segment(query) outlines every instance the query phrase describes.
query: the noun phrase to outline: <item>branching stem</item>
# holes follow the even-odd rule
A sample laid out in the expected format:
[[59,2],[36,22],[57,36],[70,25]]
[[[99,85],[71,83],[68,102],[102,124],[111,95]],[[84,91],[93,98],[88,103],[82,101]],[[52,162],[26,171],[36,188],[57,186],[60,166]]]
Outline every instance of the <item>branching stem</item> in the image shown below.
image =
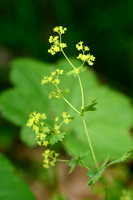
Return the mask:
[[[85,130],[85,131],[88,141],[92,155],[96,166],[99,172],[99,167],[97,162],[95,154],[92,146],[91,141],[87,128],[86,123],[84,117],[84,115],[82,118]],[[82,110],[84,107],[84,95],[82,83],[80,77],[79,73],[78,75],[78,78],[80,86],[82,98]],[[64,52],[65,51],[61,50],[63,54],[69,63],[72,67],[73,68],[75,69],[74,65],[73,65],[67,56]]]
[[74,110],[79,114],[81,113],[68,101],[65,97],[64,98],[63,96],[64,101]]

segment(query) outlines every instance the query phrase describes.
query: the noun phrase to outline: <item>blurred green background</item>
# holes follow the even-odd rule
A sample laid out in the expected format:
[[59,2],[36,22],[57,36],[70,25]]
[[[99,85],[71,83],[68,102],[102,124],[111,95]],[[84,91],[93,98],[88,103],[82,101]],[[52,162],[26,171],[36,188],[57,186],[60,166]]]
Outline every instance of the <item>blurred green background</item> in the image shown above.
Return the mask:
[[[33,80],[38,84],[45,71],[49,72],[46,62],[65,66],[64,61],[58,61],[63,56],[59,54],[52,56],[48,53],[49,44],[48,39],[52,32],[53,27],[60,25],[67,27],[68,31],[64,36],[64,41],[69,46],[65,50],[68,56],[77,57],[77,52],[75,46],[79,41],[84,41],[85,45],[89,46],[91,53],[97,58],[93,68],[98,77],[92,73],[84,78],[84,82],[90,79],[90,93],[89,98],[98,97],[101,108],[96,118],[92,115],[92,119],[88,123],[98,133],[94,134],[94,146],[96,146],[96,152],[105,152],[104,144],[113,151],[111,159],[115,158],[115,150],[114,146],[117,147],[117,143],[108,145],[108,142],[104,141],[106,130],[110,134],[107,139],[120,142],[121,146],[116,152],[116,156],[126,150],[131,142],[131,137],[133,130],[131,124],[133,120],[131,117],[131,100],[133,96],[133,28],[132,24],[133,18],[133,0],[120,1],[120,0],[115,1],[95,0],[91,1],[87,0],[14,0],[0,0],[0,92],[0,107],[1,111],[0,118],[0,149],[6,157],[0,156],[0,162],[8,168],[0,168],[2,178],[0,184],[2,187],[6,178],[8,179],[8,172],[10,175],[10,182],[15,183],[11,185],[6,182],[6,190],[10,191],[9,194],[17,188],[18,194],[14,193],[13,200],[18,199],[18,196],[25,200],[34,199],[33,194],[26,185],[19,180],[21,184],[21,191],[17,186],[15,177],[12,175],[13,171],[7,158],[11,160],[16,170],[16,175],[28,182],[38,200],[49,199],[53,196],[52,200],[66,200],[65,196],[60,195],[56,187],[57,182],[54,170],[49,172],[43,169],[40,157],[42,149],[33,147],[34,140],[30,134],[27,138],[27,130],[24,129],[28,114],[37,107],[40,112],[43,107],[45,107],[45,103],[40,99],[36,98],[38,90],[34,90],[30,81],[28,82],[28,75],[33,76]],[[107,200],[118,200],[123,193],[123,187],[130,191],[133,185],[132,180],[132,174],[133,170],[132,163],[130,163],[124,167],[120,165],[117,169],[113,168],[110,174],[113,172],[114,179],[106,174],[107,178],[107,182],[112,185],[108,187],[111,192]],[[93,199],[99,199],[103,200],[101,185],[97,187]],[[45,62],[44,66],[40,63],[23,59],[25,56]],[[54,147],[67,156],[61,145]],[[103,144],[103,149],[97,145],[100,137]],[[28,96],[35,98],[31,104],[25,103],[29,101]],[[75,136],[68,138],[68,143],[75,141]],[[109,87],[123,93],[121,94],[110,91]],[[3,187],[0,191],[0,200],[6,200],[2,196]],[[31,68],[37,75],[37,79],[30,71]],[[45,100],[48,106],[47,109],[54,108]],[[119,137],[122,134],[121,140],[115,137],[117,132]],[[105,118],[107,123],[105,128],[103,125]],[[12,60],[21,57],[21,59],[15,62]],[[97,136],[100,130],[100,135],[97,141]],[[75,142],[75,148],[80,144]],[[22,196],[24,190],[27,196]],[[101,88],[100,83],[106,86]],[[25,79],[25,84],[20,81]],[[74,95],[72,99],[76,103]],[[72,131],[78,131],[74,127]],[[2,176],[6,172],[7,177]],[[26,142],[30,147],[25,146]],[[28,89],[32,92],[28,94]],[[117,119],[115,124],[115,114]],[[19,135],[21,127],[21,137]],[[106,113],[103,112],[106,107]],[[41,194],[39,197],[38,190]],[[52,66],[49,63],[48,67]],[[116,132],[115,127],[117,123]]]
[[[95,70],[102,76],[103,80],[131,96],[133,89],[133,79],[132,81],[133,73],[133,28],[132,24],[133,14],[132,10],[133,6],[133,0],[119,1],[108,1],[102,0],[100,1],[96,0],[92,1],[86,0],[81,1],[81,0],[74,1],[68,0],[37,0],[39,1],[33,0],[0,0],[0,55],[7,54],[8,57],[24,56],[28,56],[46,61],[54,61],[58,59],[58,55],[53,57],[47,54],[47,50],[49,47],[48,38],[51,33],[54,26],[61,25],[68,28],[68,32],[64,38],[69,47],[68,54],[72,56],[76,56],[75,45],[81,40],[83,40],[85,44],[89,46],[92,52],[96,57]],[[1,65],[6,64],[1,57]]]

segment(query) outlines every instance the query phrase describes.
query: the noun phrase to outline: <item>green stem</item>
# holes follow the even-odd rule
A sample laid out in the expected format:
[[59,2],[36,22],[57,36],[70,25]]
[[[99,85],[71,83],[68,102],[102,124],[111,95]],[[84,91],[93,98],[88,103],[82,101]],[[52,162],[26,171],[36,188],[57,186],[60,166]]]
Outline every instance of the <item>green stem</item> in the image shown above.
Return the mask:
[[67,100],[64,96],[63,98],[68,105],[79,114],[81,113]]
[[75,69],[74,65],[72,63],[66,55],[64,51],[62,50],[64,49],[61,50],[63,54],[69,63],[72,67],[74,69]]
[[92,154],[94,160],[97,168],[99,172],[99,167],[95,156],[93,148],[91,142],[87,128],[86,123],[84,117],[82,117],[84,126],[85,128],[85,130],[89,144]]
[[68,162],[69,160],[57,159],[57,161],[64,162]]
[[84,107],[84,95],[82,83],[80,77],[80,75],[78,73],[78,78],[81,90],[82,100],[82,110]]
[[[84,117],[82,117],[85,130],[89,144],[92,155],[96,166],[99,172],[99,168],[95,155],[91,142],[87,128],[86,123]],[[81,90],[82,100],[82,110],[84,107],[84,95],[82,83],[80,77],[79,73],[78,75],[78,78]],[[61,50],[63,54],[71,66],[75,69],[74,65],[73,65],[69,59],[64,52],[63,49]]]

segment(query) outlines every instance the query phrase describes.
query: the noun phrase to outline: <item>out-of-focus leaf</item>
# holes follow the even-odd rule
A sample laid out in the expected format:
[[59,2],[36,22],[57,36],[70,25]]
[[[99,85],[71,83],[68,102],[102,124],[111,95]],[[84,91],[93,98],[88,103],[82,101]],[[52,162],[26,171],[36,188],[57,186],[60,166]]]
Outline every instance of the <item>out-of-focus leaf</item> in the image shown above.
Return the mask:
[[[0,108],[4,116],[17,125],[25,127],[29,114],[35,110],[42,113],[45,112],[49,123],[53,125],[54,116],[60,116],[63,111],[71,114],[73,117],[75,113],[63,99],[56,101],[52,99],[49,101],[48,95],[52,88],[50,84],[46,84],[45,86],[41,86],[40,82],[44,75],[49,75],[54,69],[56,67],[62,68],[65,74],[61,76],[61,82],[60,86],[63,90],[68,88],[71,91],[64,96],[77,110],[81,111],[81,93],[79,85],[78,78],[74,78],[73,76],[66,76],[65,73],[71,70],[71,66],[64,60],[59,61],[56,65],[52,65],[32,60],[33,59],[16,59],[12,64],[11,80],[14,85],[14,88],[2,93],[0,97]],[[129,133],[129,129],[132,123],[132,110],[129,99],[124,95],[106,86],[101,86],[97,77],[93,72],[91,68],[80,74],[83,86],[85,97],[85,105],[97,98],[98,99],[97,112],[86,112],[85,119],[96,157],[99,162],[109,154],[111,160],[117,159],[132,146],[132,139]],[[82,153],[90,150],[81,117],[76,118],[72,121],[65,138],[65,143],[77,157]],[[21,137],[26,143],[31,145],[36,143],[32,139],[31,128],[22,130]],[[94,166],[94,161],[90,153],[88,157],[83,159],[85,164],[90,167]],[[76,67],[80,67],[80,63],[76,60],[71,60]],[[32,137],[34,138],[34,132]],[[67,131],[66,127],[65,132]]]
[[67,200],[66,196],[65,196],[61,194],[55,193],[51,199],[52,200]]
[[17,199],[24,200],[34,200],[35,198],[27,184],[19,178],[14,174],[14,169],[10,162],[9,161],[4,155],[0,154],[0,199],[3,200],[19,200]]

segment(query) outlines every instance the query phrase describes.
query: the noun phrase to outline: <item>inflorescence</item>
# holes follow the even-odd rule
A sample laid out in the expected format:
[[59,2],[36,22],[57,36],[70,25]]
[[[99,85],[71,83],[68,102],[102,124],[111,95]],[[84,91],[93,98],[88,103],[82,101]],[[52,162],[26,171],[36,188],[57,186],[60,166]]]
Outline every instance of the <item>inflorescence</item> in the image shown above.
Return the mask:
[[[41,114],[36,112],[34,112],[30,114],[29,119],[27,125],[28,127],[32,127],[32,130],[35,131],[37,143],[39,146],[43,146],[48,147],[46,146],[51,145],[59,141],[62,141],[64,137],[64,133],[61,132],[61,127],[63,124],[67,124],[71,122],[73,118],[66,112],[63,112],[61,117],[59,119],[58,115],[55,119],[53,128],[46,123],[47,118],[45,113]],[[54,32],[59,34],[55,36],[50,36],[49,39],[50,44],[52,44],[50,50],[49,48],[48,52],[53,55],[57,53],[58,52],[62,52],[74,69],[66,74],[70,75],[72,74],[75,76],[79,75],[78,74],[87,69],[83,66],[86,61],[89,65],[93,65],[94,60],[95,62],[95,58],[93,55],[87,54],[85,53],[89,51],[89,47],[83,45],[83,42],[79,42],[76,46],[76,47],[78,51],[82,51],[77,58],[81,60],[82,62],[81,66],[77,68],[73,65],[70,62],[63,50],[66,46],[67,47],[66,43],[62,43],[62,34],[64,34],[67,30],[68,29],[61,26],[58,26],[53,29]],[[63,90],[59,87],[60,81],[59,76],[63,74],[63,70],[59,68],[52,72],[50,76],[44,76],[41,82],[42,86],[48,83],[52,84],[55,88],[55,90],[52,90],[49,95],[49,98],[60,99],[61,97],[73,107],[64,97],[64,96],[69,90],[67,89]],[[59,154],[54,151],[55,150],[46,149],[43,154],[43,165],[45,168],[49,168],[50,166],[54,166],[56,162],[58,159]]]
[[61,69],[56,69],[56,71],[50,73],[52,74],[49,76],[44,76],[41,82],[42,86],[43,85],[47,83],[50,83],[55,86],[56,90],[52,90],[50,94],[49,95],[50,100],[52,98],[56,99],[56,100],[61,98],[62,97],[67,93],[70,91],[67,89],[64,90],[64,91],[60,88],[58,86],[60,82],[59,76],[63,74],[63,70]]
[[62,43],[61,40],[61,35],[65,33],[67,29],[68,28],[64,28],[61,26],[57,27],[56,27],[52,30],[55,32],[59,34],[59,36],[51,36],[49,37],[49,41],[52,45],[50,49],[47,51],[52,55],[54,55],[58,52],[62,51],[63,48],[67,47],[66,43]]
[[[61,126],[64,124],[68,124],[70,121],[71,123],[72,118],[67,112],[63,112],[61,118],[61,119],[57,116],[55,119],[54,127],[53,128],[48,125],[47,126],[46,119],[47,118],[45,113],[41,114],[36,112],[32,112],[29,116],[29,119],[27,125],[28,127],[32,127],[32,130],[35,131],[37,144],[40,146],[45,146],[46,148],[48,144],[51,144],[51,138],[54,136],[58,136],[61,132]],[[49,166],[54,166],[56,161],[57,161],[57,156],[58,158],[59,154],[52,150],[48,149],[43,153],[44,161],[42,162],[44,162],[43,166],[46,168],[49,168]],[[49,157],[51,160],[51,161],[48,159]]]

